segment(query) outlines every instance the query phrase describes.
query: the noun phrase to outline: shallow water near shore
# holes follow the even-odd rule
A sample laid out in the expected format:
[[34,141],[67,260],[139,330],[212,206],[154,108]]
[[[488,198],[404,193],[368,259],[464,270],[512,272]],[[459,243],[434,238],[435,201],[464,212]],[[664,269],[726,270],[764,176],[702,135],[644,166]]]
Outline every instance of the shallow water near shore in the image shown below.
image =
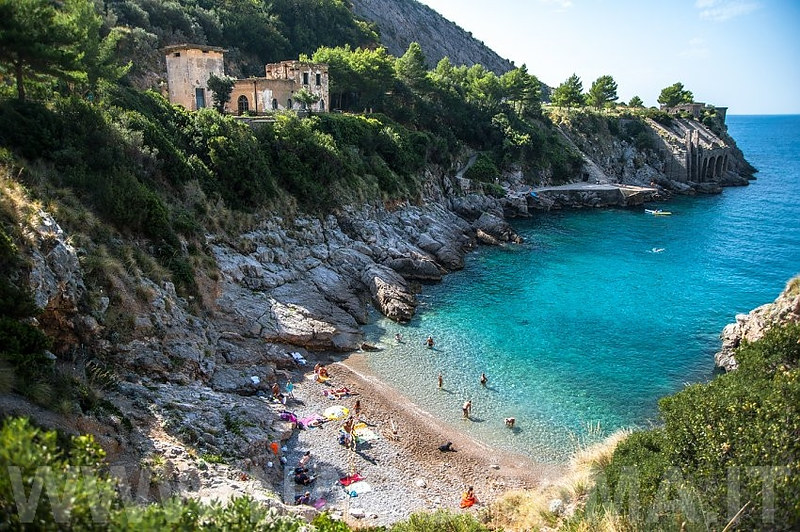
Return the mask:
[[[761,171],[750,187],[725,189],[722,195],[675,199],[655,207],[673,212],[672,216],[654,217],[637,208],[538,213],[531,219],[512,222],[526,244],[499,248],[483,247],[468,256],[464,270],[447,276],[441,284],[424,286],[417,317],[405,326],[380,318],[366,328],[367,340],[379,343],[385,349],[364,356],[371,371],[433,415],[488,443],[548,463],[564,462],[577,446],[597,441],[623,426],[644,426],[657,421],[657,400],[689,383],[706,381],[714,375],[713,354],[719,347],[719,333],[736,315],[773,300],[800,268],[800,116],[729,116],[729,130],[748,160]],[[462,420],[461,404],[471,398],[473,405],[473,421]],[[513,415],[518,423],[514,430],[506,429],[502,419]],[[428,334],[437,341],[434,350],[422,346]],[[486,388],[478,383],[482,371],[490,378]],[[437,389],[438,374],[444,377],[444,389]],[[398,332],[404,336],[401,344],[392,339]]]

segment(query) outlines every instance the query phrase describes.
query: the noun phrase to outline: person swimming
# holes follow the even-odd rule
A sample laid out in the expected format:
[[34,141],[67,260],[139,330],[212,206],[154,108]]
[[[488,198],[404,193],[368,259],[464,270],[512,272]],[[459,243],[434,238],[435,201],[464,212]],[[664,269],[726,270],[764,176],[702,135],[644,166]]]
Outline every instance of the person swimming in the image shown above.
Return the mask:
[[434,346],[434,341],[432,337],[433,336],[429,336],[425,342],[425,343],[429,349],[432,349]]

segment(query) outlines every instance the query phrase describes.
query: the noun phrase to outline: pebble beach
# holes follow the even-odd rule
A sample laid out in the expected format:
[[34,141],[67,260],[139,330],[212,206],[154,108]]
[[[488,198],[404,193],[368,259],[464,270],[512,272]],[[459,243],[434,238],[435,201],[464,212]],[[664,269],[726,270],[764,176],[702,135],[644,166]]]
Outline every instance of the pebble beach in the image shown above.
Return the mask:
[[[440,508],[458,511],[475,512],[499,495],[511,489],[532,488],[559,477],[564,471],[561,467],[534,463],[528,458],[492,448],[439,421],[366,371],[365,365],[356,353],[346,360],[326,364],[331,378],[325,383],[316,382],[311,360],[306,374],[295,385],[286,407],[300,419],[323,412],[331,406],[340,405],[352,411],[357,399],[361,404],[360,420],[366,425],[369,441],[359,441],[355,451],[339,443],[340,428],[345,419],[327,421],[317,428],[300,429],[285,443],[283,497],[287,503],[308,490],[311,494],[311,505],[348,521],[368,525],[386,525],[401,520],[418,511],[432,511]],[[294,482],[294,469],[306,451],[310,451],[309,473],[317,478],[307,487]],[[459,510],[461,493],[469,486],[473,486],[479,502],[470,509]],[[339,480],[358,473],[364,480],[346,487]],[[351,395],[335,398],[323,392],[347,387]],[[453,452],[441,452],[438,446],[451,441]]]

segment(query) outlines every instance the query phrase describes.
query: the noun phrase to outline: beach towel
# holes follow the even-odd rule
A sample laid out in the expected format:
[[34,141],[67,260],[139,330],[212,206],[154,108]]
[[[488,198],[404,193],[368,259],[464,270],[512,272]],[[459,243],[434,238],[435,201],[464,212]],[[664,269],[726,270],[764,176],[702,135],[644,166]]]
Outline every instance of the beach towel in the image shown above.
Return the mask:
[[344,486],[348,486],[351,484],[364,480],[364,478],[359,473],[355,473],[355,474],[344,477],[339,479],[339,482]]
[[279,414],[280,419],[284,421],[288,421],[292,423],[297,423],[298,421],[297,417],[293,413],[285,411]]
[[315,413],[311,415],[303,418],[298,421],[303,427],[308,428],[312,423],[324,421],[324,418]]
[[339,405],[335,405],[328,408],[323,412],[323,417],[329,420],[336,420],[344,418],[349,415],[349,408]]
[[323,498],[319,498],[313,503],[313,507],[318,510],[320,510],[327,504],[327,500]]
[[362,427],[357,425],[353,432],[353,433],[359,440],[364,441],[373,441],[379,438],[379,436],[365,425],[361,423]]
[[357,495],[361,495],[372,491],[371,485],[365,481],[359,481],[351,484],[347,487],[347,491],[352,495],[352,493],[356,493]]

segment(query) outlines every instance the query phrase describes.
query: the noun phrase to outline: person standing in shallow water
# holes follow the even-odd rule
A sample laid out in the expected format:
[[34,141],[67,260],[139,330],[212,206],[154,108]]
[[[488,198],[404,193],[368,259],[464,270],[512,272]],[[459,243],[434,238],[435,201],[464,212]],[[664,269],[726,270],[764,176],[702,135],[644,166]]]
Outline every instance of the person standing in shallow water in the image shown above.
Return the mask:
[[462,410],[464,419],[468,419],[470,418],[472,405],[471,400],[467,400],[462,407]]
[[480,380],[481,385],[485,387],[487,385],[488,379],[485,373],[482,373]]
[[438,388],[441,389],[443,388],[443,377],[441,373],[438,376]]

